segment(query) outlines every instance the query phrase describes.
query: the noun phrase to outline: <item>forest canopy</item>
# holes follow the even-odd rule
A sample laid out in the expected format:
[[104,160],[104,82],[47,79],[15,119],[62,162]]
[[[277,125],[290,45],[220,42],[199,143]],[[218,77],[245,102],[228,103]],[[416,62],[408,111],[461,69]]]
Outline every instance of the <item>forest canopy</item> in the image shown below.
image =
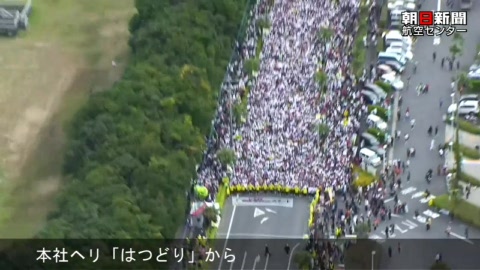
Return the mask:
[[245,8],[246,0],[136,0],[137,13],[131,20],[129,25],[132,56],[123,78],[107,91],[93,95],[71,123],[68,149],[65,157],[64,170],[66,177],[63,190],[58,199],[58,209],[49,216],[48,223],[38,237],[50,238],[172,238],[184,222],[186,203],[186,192],[195,176],[195,166],[200,163],[205,146],[205,139],[210,130],[219,90]]

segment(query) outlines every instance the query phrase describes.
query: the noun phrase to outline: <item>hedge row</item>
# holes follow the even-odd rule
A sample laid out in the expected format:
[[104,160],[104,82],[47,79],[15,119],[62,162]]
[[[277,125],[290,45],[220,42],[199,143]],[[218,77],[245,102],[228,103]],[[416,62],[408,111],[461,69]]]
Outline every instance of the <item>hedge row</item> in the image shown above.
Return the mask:
[[[480,127],[469,122],[465,120],[461,119],[458,119],[454,122],[459,125],[458,126],[459,129],[467,132],[473,134],[480,135]],[[452,121],[449,119],[446,120],[447,124],[448,124],[452,125]]]
[[371,105],[369,106],[368,107],[368,112],[370,113],[376,109],[376,115],[386,122],[388,122],[388,113],[387,109],[384,108],[380,106],[375,105]]
[[454,214],[456,218],[464,222],[476,227],[480,227],[480,208],[464,200],[459,198],[454,202],[450,199],[448,194],[443,194],[445,195],[437,196],[433,201],[433,206],[442,209],[448,210]]

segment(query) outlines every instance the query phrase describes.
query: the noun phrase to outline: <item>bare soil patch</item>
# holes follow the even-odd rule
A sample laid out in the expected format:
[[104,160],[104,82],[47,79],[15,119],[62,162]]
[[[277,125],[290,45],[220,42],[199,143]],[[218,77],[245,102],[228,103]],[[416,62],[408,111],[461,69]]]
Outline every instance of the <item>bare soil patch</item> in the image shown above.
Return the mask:
[[[54,205],[53,200],[61,184],[61,168],[65,143],[65,126],[73,115],[84,103],[91,92],[105,89],[121,77],[128,55],[128,22],[135,11],[133,0],[99,0],[93,1],[43,0],[34,2],[32,16],[29,21],[30,29],[16,38],[0,38],[0,106],[0,184],[0,237],[29,237],[42,226],[46,216]],[[118,63],[116,67],[112,67],[112,61]]]

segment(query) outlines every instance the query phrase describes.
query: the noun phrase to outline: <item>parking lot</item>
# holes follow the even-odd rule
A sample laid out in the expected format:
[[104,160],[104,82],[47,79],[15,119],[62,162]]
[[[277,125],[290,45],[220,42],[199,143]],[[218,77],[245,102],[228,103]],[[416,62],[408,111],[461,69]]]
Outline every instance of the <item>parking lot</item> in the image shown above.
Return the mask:
[[[308,232],[309,205],[312,198],[306,197],[260,195],[250,196],[233,196],[226,202],[223,212],[224,214],[217,235],[219,239],[216,245],[218,250],[230,249],[229,253],[236,256],[234,263],[229,263],[224,260],[219,260],[214,269],[296,269],[292,254],[306,247],[306,241],[302,239]],[[287,243],[290,248],[290,254],[286,254],[284,249]],[[266,245],[268,248],[271,256],[265,256]]]

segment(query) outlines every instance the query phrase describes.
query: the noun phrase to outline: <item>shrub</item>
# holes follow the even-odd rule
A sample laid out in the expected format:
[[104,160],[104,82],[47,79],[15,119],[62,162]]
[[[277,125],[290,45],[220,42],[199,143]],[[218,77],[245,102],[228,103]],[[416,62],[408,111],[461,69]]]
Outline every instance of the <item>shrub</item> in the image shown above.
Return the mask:
[[389,84],[381,81],[378,81],[374,83],[387,93],[387,94],[391,94],[393,91],[394,93],[394,91],[393,87]]
[[469,183],[474,186],[480,187],[480,180],[476,178],[475,177],[465,173],[461,172],[459,176],[459,179],[464,182]]
[[480,159],[480,152],[477,150],[473,148],[468,147],[464,145],[460,145],[460,150],[463,156],[470,159]]
[[366,131],[370,134],[376,137],[380,143],[385,143],[386,139],[386,134],[380,130],[376,128],[370,128]]
[[353,183],[355,187],[366,187],[370,185],[376,181],[377,180],[375,176],[363,170],[359,167],[358,166],[354,166],[353,171],[355,175],[356,173],[356,178]]
[[371,113],[372,111],[376,109],[376,115],[386,122],[388,122],[388,113],[386,109],[380,106],[375,105],[371,105],[369,106],[368,107],[368,112]]
[[467,88],[469,89],[466,89],[470,92],[476,93],[480,93],[480,81],[476,80],[469,80],[469,82],[467,84]]
[[[465,131],[472,134],[480,135],[480,127],[469,122],[465,120],[461,119],[457,119],[455,122],[458,124],[458,128],[461,130]],[[450,119],[448,119],[447,118],[446,123],[452,125],[452,123]]]
[[464,200],[459,198],[455,202],[450,199],[448,194],[443,194],[445,195],[438,196],[433,200],[434,206],[438,208],[448,210],[454,214],[456,218],[475,227],[480,227],[480,208]]

